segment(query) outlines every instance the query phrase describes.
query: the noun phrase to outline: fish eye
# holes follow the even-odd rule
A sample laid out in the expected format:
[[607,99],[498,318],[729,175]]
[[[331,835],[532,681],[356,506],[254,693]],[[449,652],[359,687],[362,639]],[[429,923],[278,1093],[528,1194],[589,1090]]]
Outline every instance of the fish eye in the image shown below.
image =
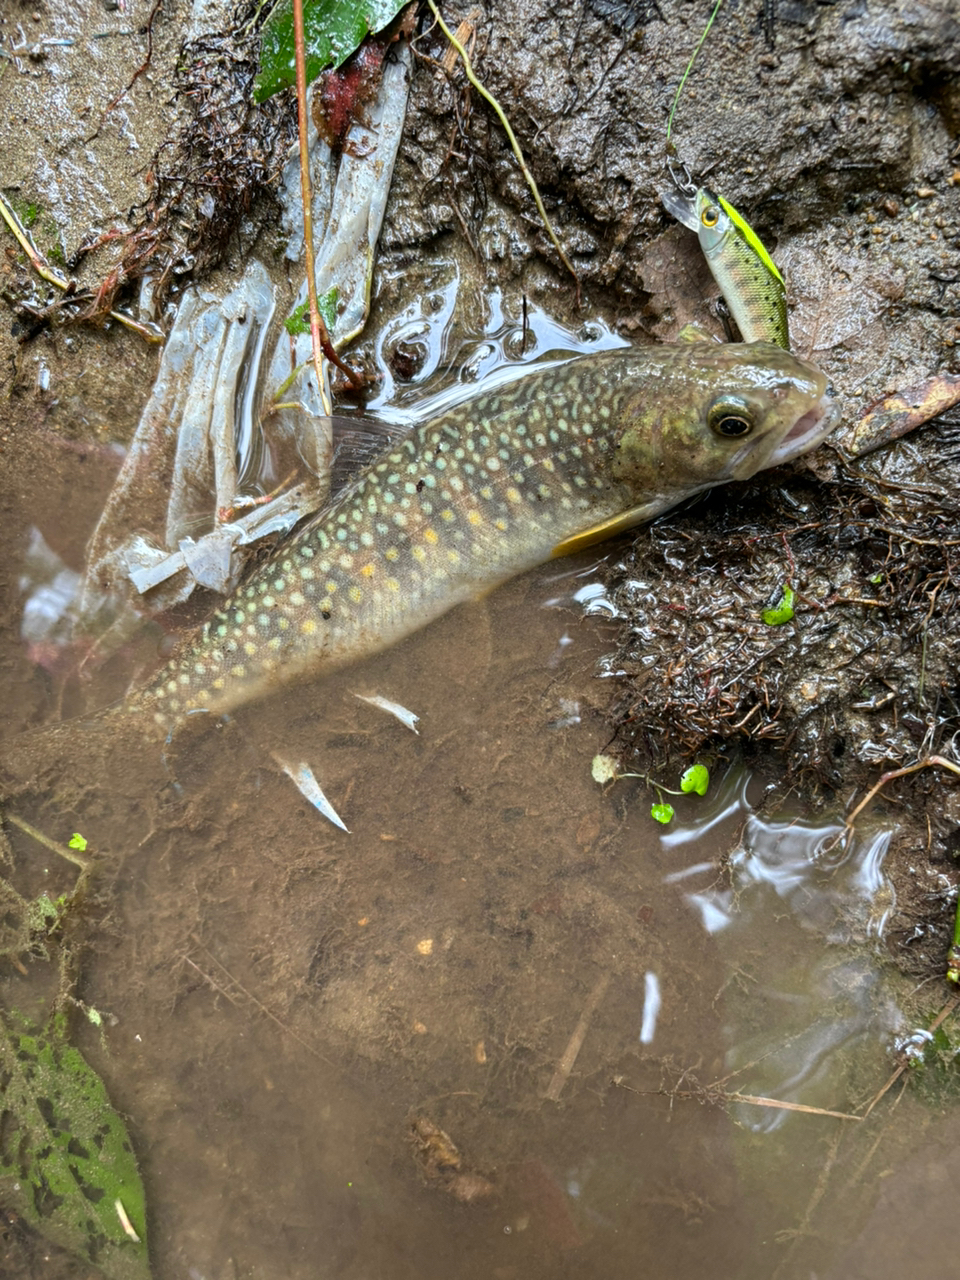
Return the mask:
[[704,226],[708,228],[712,228],[716,226],[720,218],[720,211],[716,205],[711,204],[704,207],[701,213],[701,221]]
[[736,438],[746,436],[753,430],[754,424],[751,410],[745,401],[736,397],[723,397],[713,402],[707,413],[707,423],[714,433],[725,438]]

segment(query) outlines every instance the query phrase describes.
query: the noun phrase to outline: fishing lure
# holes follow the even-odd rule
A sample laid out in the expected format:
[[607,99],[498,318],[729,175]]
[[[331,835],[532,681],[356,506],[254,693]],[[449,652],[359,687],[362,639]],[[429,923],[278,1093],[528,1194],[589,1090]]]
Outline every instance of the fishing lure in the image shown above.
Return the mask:
[[668,211],[684,225],[697,232],[701,249],[745,343],[769,341],[789,351],[789,335],[785,282],[775,263],[758,236],[742,216],[724,198],[703,187],[695,189],[690,185],[691,195],[683,190],[664,193],[661,198]]

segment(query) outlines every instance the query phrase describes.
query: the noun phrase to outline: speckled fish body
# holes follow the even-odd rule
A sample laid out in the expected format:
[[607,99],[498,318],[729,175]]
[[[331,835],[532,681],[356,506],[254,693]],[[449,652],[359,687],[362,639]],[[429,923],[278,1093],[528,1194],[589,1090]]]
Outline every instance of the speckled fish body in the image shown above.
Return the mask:
[[705,188],[701,188],[690,198],[670,192],[662,197],[665,207],[682,223],[697,232],[702,251],[745,343],[770,341],[789,351],[789,330],[785,282],[769,253],[753,229],[729,202]]
[[123,705],[168,730],[194,712],[224,712],[307,674],[332,668],[383,649],[463,601],[552,556],[643,521],[694,493],[794,456],[816,444],[832,426],[833,412],[820,371],[772,345],[728,346],[698,343],[600,352],[539,368],[511,382],[488,389],[415,427],[254,573],[148,685]]

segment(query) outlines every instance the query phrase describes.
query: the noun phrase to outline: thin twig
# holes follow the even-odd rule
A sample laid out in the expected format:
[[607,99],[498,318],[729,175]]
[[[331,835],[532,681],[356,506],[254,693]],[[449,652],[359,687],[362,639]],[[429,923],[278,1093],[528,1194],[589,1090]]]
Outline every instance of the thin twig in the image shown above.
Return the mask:
[[605,994],[610,981],[611,975],[609,971],[602,975],[587,998],[579,1020],[546,1091],[545,1097],[552,1101],[558,1101],[563,1088],[573,1068],[589,1029],[590,1022]]
[[777,1280],[786,1270],[800,1239],[808,1234],[813,1216],[829,1187],[845,1131],[842,1126],[837,1126],[834,1131],[814,1189],[798,1226],[790,1231],[779,1232],[776,1237],[778,1243],[790,1243],[785,1255],[781,1258],[770,1280]]
[[852,828],[858,815],[874,797],[887,783],[900,777],[906,776],[930,766],[939,766],[951,771],[960,776],[960,766],[938,755],[932,755],[909,766],[885,773],[846,819],[845,824],[848,829]]
[[[30,233],[0,192],[0,215],[26,254],[34,270],[44,279],[62,291],[67,292],[70,288],[70,282],[51,267],[37,247]],[[155,326],[142,324],[121,312],[110,310],[109,316],[137,333],[148,342],[157,343],[164,341],[164,333]]]
[[312,191],[309,167],[306,78],[303,9],[303,0],[293,0],[293,22],[295,45],[295,66],[301,190],[304,225],[306,275],[309,304],[311,337],[314,368],[325,413],[330,416],[332,409],[322,364],[320,325],[324,323],[320,317],[316,289],[312,215]]
[[303,0],[293,0],[293,17],[295,48],[295,64],[301,191],[304,225],[305,257],[313,363],[325,414],[330,417],[332,406],[322,366],[323,354],[342,371],[354,388],[358,388],[361,384],[357,376],[338,356],[319,310],[316,285],[312,214],[312,192],[309,168],[307,105],[306,60],[303,17]]
[[90,860],[85,858],[78,852],[52,839],[24,819],[8,812],[4,815],[7,820],[48,849],[64,859],[71,862],[85,872],[89,870],[91,865]]
[[715,1104],[742,1103],[749,1105],[767,1107],[820,1116],[858,1122],[865,1118],[851,1113],[845,1113],[808,1105],[756,1095],[747,1095],[737,1092],[729,1092],[715,1086],[701,1086],[695,1089],[685,1090],[674,1088],[668,1091],[661,1088],[657,1090],[637,1090],[616,1079],[617,1086],[639,1095],[662,1095],[666,1093],[670,1098],[696,1099],[700,1101],[708,1101]]
[[156,0],[150,15],[146,29],[147,41],[147,50],[145,58],[141,65],[136,69],[126,87],[118,93],[105,109],[98,129],[98,133],[106,116],[130,90],[139,77],[145,73],[150,65],[153,49],[153,28],[155,20],[162,6],[163,0]]
[[514,154],[533,197],[549,236],[564,265],[575,280],[577,306],[581,303],[581,288],[579,278],[575,269],[561,245],[545,209],[536,183],[527,165],[522,151],[510,123],[498,101],[485,87],[475,74],[468,53],[463,45],[445,24],[434,1],[428,0],[429,6],[439,27],[462,59],[467,79],[496,113],[506,133]]
[[[911,1061],[906,1057],[894,1071],[869,1104],[863,1114],[863,1119],[867,1118],[879,1102],[907,1069]],[[946,1003],[937,1016],[927,1029],[927,1032],[932,1034],[960,1004],[960,992]]]
[[861,1121],[863,1117],[848,1113],[843,1113],[827,1109],[765,1097],[724,1092],[721,1096],[724,1102],[743,1103],[751,1105],[769,1107],[817,1115],[851,1121]]
[[[255,996],[245,988],[195,935],[191,940],[200,948],[244,997],[257,1009],[313,1056],[330,1065],[329,1059],[301,1037],[289,1025],[285,1023]],[[230,997],[229,993],[184,952],[180,958],[187,963],[213,988],[235,1005],[235,1001]]]

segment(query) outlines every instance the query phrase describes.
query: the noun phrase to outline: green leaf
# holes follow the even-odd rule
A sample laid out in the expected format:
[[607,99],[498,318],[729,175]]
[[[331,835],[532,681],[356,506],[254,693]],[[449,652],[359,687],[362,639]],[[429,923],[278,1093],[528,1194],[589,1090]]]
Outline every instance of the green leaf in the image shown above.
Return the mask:
[[[324,70],[339,67],[357,48],[367,35],[382,30],[406,4],[408,0],[304,0],[304,34],[306,53],[306,77],[308,85]],[[279,0],[263,29],[259,71],[254,88],[254,100],[261,103],[277,92],[295,84],[295,58],[293,28],[292,0]]]
[[290,336],[294,337],[310,333],[309,310],[309,299],[305,299],[284,322],[284,327]]
[[338,293],[337,286],[332,286],[326,293],[318,297],[318,310],[328,331],[332,332],[337,319]]
[[789,585],[784,585],[782,592],[781,599],[777,606],[763,610],[762,619],[765,624],[771,626],[783,625],[794,617],[794,609],[795,593]]
[[[130,1139],[123,1121],[111,1106],[103,1084],[76,1049],[66,1043],[66,1018],[57,1014],[49,1032],[36,1033],[19,1014],[0,1024],[0,1187],[5,1197],[41,1235],[97,1268],[109,1280],[150,1280],[147,1254],[144,1193]],[[139,1239],[135,1241],[123,1225],[121,1210]]]
[[[318,298],[318,310],[328,331],[332,331],[336,323],[339,295],[337,286],[332,286],[327,292]],[[310,333],[309,300],[307,299],[297,307],[291,315],[285,320],[284,325],[288,333],[293,337]]]
[[680,790],[685,793],[694,792],[701,796],[705,795],[709,786],[709,770],[701,764],[693,764],[683,774],[680,781]]
[[651,816],[657,821],[662,824],[666,824],[670,822],[674,816],[674,807],[668,803],[656,803],[651,806]]
[[87,840],[79,833],[74,833],[71,837],[68,843],[69,848],[82,852],[86,851],[88,844]]

